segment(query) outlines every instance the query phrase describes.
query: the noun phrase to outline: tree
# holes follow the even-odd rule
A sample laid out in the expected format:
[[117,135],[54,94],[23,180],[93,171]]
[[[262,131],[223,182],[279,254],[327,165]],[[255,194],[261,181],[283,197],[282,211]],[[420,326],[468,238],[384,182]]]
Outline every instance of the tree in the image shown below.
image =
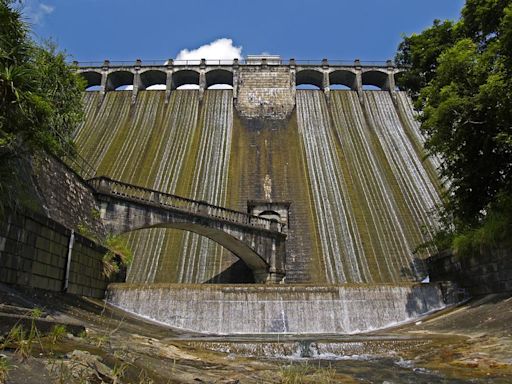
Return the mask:
[[22,20],[22,12],[14,6],[14,0],[0,0],[0,71],[0,153],[4,155],[12,155],[14,150],[19,150],[23,147],[30,150],[42,149],[59,154],[69,145],[71,134],[82,117],[81,93],[85,87],[83,81],[79,76],[65,61],[65,54],[57,51],[55,45],[48,43],[37,45],[30,39],[28,28]]
[[428,153],[438,155],[442,160],[440,174],[451,181],[448,189],[446,210],[453,218],[453,224],[456,232],[472,231],[485,224],[493,209],[503,209],[504,201],[509,202],[512,189],[512,0],[468,0],[463,8],[461,19],[456,23],[435,21],[433,26],[420,34],[404,38],[398,49],[397,62],[407,68],[404,75],[398,79],[399,86],[409,91],[415,101],[415,105],[421,112],[419,116],[421,127],[427,138],[426,147]]
[[71,136],[77,125],[83,117],[81,95],[84,88],[84,82],[72,67],[66,63],[64,53],[57,51],[55,45],[48,43],[38,45],[29,37],[29,29],[22,19],[22,12],[13,0],[0,0],[0,214],[4,205],[10,205],[16,194],[9,190],[9,186],[17,175],[12,161],[23,156],[41,151],[45,151],[58,155],[73,152]]

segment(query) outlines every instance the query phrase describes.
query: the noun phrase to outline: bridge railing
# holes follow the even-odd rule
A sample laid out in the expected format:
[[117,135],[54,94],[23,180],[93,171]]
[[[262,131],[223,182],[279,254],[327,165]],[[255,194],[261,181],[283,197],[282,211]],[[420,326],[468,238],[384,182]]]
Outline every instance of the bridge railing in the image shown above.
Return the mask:
[[[160,59],[158,60],[152,60],[112,61],[74,61],[72,64],[79,68],[100,68],[105,66],[114,68],[117,67],[129,67],[138,66],[145,67],[166,66],[171,63],[174,66],[199,66],[202,60],[182,60]],[[380,61],[341,60],[327,60],[327,61],[316,59],[315,60],[293,59],[294,64],[302,66],[319,66],[326,64],[333,66],[353,67],[354,65],[365,67],[386,67],[390,65],[394,66],[396,65],[392,60]],[[218,59],[206,59],[204,64],[209,65],[228,66],[234,64],[234,60]],[[257,65],[262,64],[258,61],[253,59],[246,59],[242,58],[237,61],[239,65]],[[286,65],[290,64],[290,60],[282,59],[272,59],[267,62],[268,65]]]
[[180,210],[189,213],[198,214],[236,223],[279,232],[283,232],[283,224],[276,221],[267,219],[222,207],[217,206],[201,201],[194,200],[134,185],[111,179],[107,177],[98,177],[88,180],[89,185],[98,193],[123,197],[138,200],[142,202],[149,203]]

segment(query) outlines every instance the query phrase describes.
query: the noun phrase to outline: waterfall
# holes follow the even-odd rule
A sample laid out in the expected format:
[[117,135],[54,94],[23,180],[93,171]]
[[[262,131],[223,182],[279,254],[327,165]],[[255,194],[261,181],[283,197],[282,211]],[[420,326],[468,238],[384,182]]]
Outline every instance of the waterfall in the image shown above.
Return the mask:
[[415,318],[446,306],[441,287],[437,284],[403,285],[394,285],[296,286],[247,285],[241,286],[215,285],[162,284],[146,285],[114,284],[109,286],[108,302],[125,310],[168,325],[197,332],[216,334],[260,334],[264,333],[335,334],[347,334],[365,332],[395,325]]
[[[189,197],[194,199],[207,201],[212,204],[221,206],[226,205],[227,179],[230,157],[233,115],[232,91],[224,91],[216,90],[206,92],[200,122],[201,136],[199,140],[192,181],[192,187]],[[187,232],[184,237],[182,244],[184,251],[179,266],[179,282],[203,282],[222,271],[222,267],[226,267],[223,262],[223,256],[228,252],[206,238]]]
[[330,122],[329,113],[323,93],[316,91],[297,91],[297,118],[299,129],[303,139],[309,173],[316,211],[317,227],[324,256],[325,270],[327,281],[332,283],[339,282],[355,281],[359,282],[369,280],[369,271],[366,264],[361,262],[364,255],[362,243],[353,215],[354,209],[348,197],[347,187],[347,178],[343,175],[337,151],[336,140]]
[[[416,270],[418,264],[413,253],[414,248],[427,239],[422,233],[423,227],[433,227],[436,223],[429,213],[440,201],[438,192],[422,161],[422,155],[414,145],[400,120],[389,92],[364,92],[363,108],[356,93],[347,91],[332,91],[330,105],[325,102],[323,93],[316,91],[297,91],[297,109],[299,130],[302,134],[319,232],[327,280],[334,283],[353,282],[396,282],[419,277],[420,271]],[[416,125],[408,124],[417,131],[412,132],[419,141],[420,136]]]

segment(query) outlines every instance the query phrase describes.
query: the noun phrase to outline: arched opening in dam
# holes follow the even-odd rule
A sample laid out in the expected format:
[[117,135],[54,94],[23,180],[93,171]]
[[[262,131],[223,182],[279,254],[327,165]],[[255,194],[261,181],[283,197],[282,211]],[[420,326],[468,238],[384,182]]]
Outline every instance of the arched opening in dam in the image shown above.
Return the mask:
[[363,90],[389,90],[389,74],[381,70],[369,70],[367,71],[363,71],[362,76],[361,74],[362,80]]
[[89,71],[85,72],[81,72],[80,75],[85,79],[86,83],[85,90],[88,91],[96,91],[100,89],[101,85],[101,77],[102,79],[101,73],[94,71]]
[[144,90],[165,90],[166,84],[167,75],[164,71],[158,70],[148,70],[140,73],[140,84],[139,89]]
[[322,72],[316,70],[312,70],[306,69],[308,70],[302,70],[298,71],[296,75],[296,79],[295,83],[296,89],[315,89],[319,90],[323,89],[323,76]]
[[172,84],[171,89],[199,89],[199,72],[193,70],[183,69],[174,72],[172,78]]
[[347,70],[336,70],[329,73],[329,82],[331,90],[355,90],[357,86],[356,74],[354,72]]
[[233,89],[233,72],[227,70],[221,69],[216,69],[206,72],[205,76],[206,80],[206,89]]
[[134,79],[134,75],[131,71],[120,70],[119,71],[115,71],[108,74],[106,82],[106,91],[121,90],[131,90],[133,87]]

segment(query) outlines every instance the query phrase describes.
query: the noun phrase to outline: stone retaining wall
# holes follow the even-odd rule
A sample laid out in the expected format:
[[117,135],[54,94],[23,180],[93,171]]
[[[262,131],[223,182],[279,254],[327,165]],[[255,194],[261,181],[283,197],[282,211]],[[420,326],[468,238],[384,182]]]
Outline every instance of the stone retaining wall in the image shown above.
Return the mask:
[[91,187],[86,184],[82,178],[78,175],[62,161],[50,155],[41,155],[32,157],[31,166],[32,180],[38,195],[38,199],[46,216],[60,223],[66,227],[71,228],[76,230],[81,227],[86,229],[96,235],[104,235],[104,230],[103,225],[99,216],[99,210],[95,199]]
[[495,293],[512,292],[512,250],[497,248],[492,249],[482,249],[479,255],[475,256],[460,258],[449,252],[444,252],[427,259],[427,263],[431,281],[453,281],[460,287],[468,290],[470,294],[477,295]]
[[[64,287],[68,253],[71,230],[51,219],[32,213],[8,214],[0,224],[0,282],[55,291],[64,291]],[[75,232],[74,242],[72,250],[68,286],[66,292],[80,295],[103,298],[108,281],[103,275],[103,269],[102,258],[107,250]]]

